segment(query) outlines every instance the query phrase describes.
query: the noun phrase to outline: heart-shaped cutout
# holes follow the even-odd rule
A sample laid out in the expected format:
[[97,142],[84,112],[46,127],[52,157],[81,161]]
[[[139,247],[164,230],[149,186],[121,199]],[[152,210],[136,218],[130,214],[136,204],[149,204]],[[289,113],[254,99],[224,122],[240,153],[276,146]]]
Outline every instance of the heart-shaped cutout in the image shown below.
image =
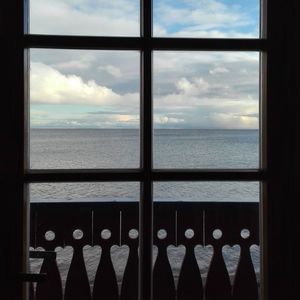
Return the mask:
[[257,282],[260,282],[260,247],[257,245],[252,245],[250,248],[250,252],[251,258],[254,268],[256,276]]
[[62,282],[63,291],[65,288],[65,286],[68,273],[71,263],[73,255],[73,249],[71,246],[67,246],[63,248],[62,247],[58,247],[54,250],[56,250],[56,259]]
[[[36,273],[40,273],[41,267],[43,262],[43,258],[30,258],[29,261],[29,268],[30,272],[36,274]],[[30,247],[29,251],[43,251],[45,250],[41,247],[39,247],[35,249],[32,247]]]
[[[29,258],[29,269],[30,273],[37,274],[41,273],[40,272],[43,261],[43,258]],[[32,247],[30,247],[29,250],[32,251],[43,251],[45,250],[41,247],[39,247],[35,249]],[[33,288],[35,292],[36,289],[36,283],[33,283]]]
[[120,292],[121,284],[123,279],[124,273],[128,259],[129,255],[129,247],[126,245],[119,246],[115,245],[114,244],[111,248],[110,252],[113,265],[116,275],[119,290],[119,294]]
[[237,269],[239,261],[240,255],[240,247],[241,246],[237,245],[232,246],[226,245],[222,248],[222,253],[223,257],[230,279],[232,286],[233,284],[234,276],[235,276]]
[[100,246],[91,246],[87,245],[83,247],[83,253],[86,269],[89,281],[91,286],[94,284],[97,268],[98,267],[101,255],[101,250]]
[[186,251],[185,247],[182,245],[177,246],[171,245],[167,247],[167,252],[168,258],[171,268],[174,280],[175,280],[175,286],[177,289],[178,280],[180,272],[184,258]]
[[194,250],[195,255],[200,271],[203,284],[203,286],[205,285],[209,267],[212,259],[213,253],[213,247],[210,245],[204,246],[200,245],[196,245],[195,249]]

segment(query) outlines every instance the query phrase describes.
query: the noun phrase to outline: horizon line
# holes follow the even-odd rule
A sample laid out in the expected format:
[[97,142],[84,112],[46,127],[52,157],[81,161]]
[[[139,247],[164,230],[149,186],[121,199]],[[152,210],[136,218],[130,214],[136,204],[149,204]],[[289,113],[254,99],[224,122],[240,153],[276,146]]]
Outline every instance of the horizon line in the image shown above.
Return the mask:
[[[114,128],[106,127],[108,128],[90,127],[30,127],[29,131],[30,130],[35,129],[45,129],[50,130],[48,129],[61,130],[80,130],[84,129],[89,130],[93,129],[102,130],[140,130],[140,128],[123,128],[125,127]],[[260,128],[223,128],[215,127],[217,128],[212,127],[208,128],[198,128],[192,127],[190,128],[153,128],[153,130],[260,130]]]

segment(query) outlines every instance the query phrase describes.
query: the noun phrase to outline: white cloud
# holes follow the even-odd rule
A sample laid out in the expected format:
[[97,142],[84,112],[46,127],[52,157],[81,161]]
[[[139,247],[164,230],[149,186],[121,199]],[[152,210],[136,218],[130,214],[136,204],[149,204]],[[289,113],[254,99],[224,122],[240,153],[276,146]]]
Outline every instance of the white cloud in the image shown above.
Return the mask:
[[[241,37],[250,38],[257,37],[258,33],[258,19],[258,7],[257,2],[253,2],[251,12],[242,5],[235,4],[242,4],[238,0],[234,5],[234,1],[228,2],[212,0],[182,1],[176,1],[158,0],[154,5],[154,15],[157,22],[157,27],[154,27],[154,35],[161,36],[202,37],[212,37],[216,38],[225,37]],[[159,30],[162,26],[165,30]]]
[[31,103],[48,104],[72,104],[95,105],[111,105],[122,104],[122,102],[127,102],[126,104],[130,106],[130,103],[138,103],[138,94],[130,93],[123,95],[116,94],[112,89],[97,84],[94,80],[84,81],[80,76],[72,74],[68,75],[63,74],[51,67],[42,63],[32,62],[31,66],[30,87],[30,95]]
[[[31,0],[30,11],[30,25],[32,33],[45,34],[97,35],[110,36],[140,36],[140,31],[139,17],[140,11],[140,1],[136,0],[113,0],[113,1],[101,0]],[[178,0],[174,1],[162,0],[154,1],[154,36],[211,37],[217,38],[224,37],[240,37],[249,38],[258,37],[258,1],[254,1],[251,10],[243,5],[241,5],[241,1],[230,1],[230,3],[220,0],[208,0],[186,1]]]
[[84,50],[54,49],[31,49],[30,53],[31,61],[36,62],[40,62],[53,68],[65,75],[74,74],[82,78],[82,80],[86,82],[92,79],[100,85],[108,87],[112,89],[119,94],[132,93],[139,91],[140,81],[139,83],[140,65],[140,53],[136,51]]
[[121,72],[120,68],[117,67],[112,65],[106,65],[104,66],[100,66],[99,65],[98,70],[102,70],[106,71],[106,72],[114,77],[119,78],[122,76],[122,72]]
[[73,70],[84,70],[89,68],[90,66],[90,62],[83,59],[79,60],[70,60],[59,63],[53,65],[54,68],[61,70],[66,70],[64,71]]
[[[157,127],[167,128],[258,128],[258,112],[259,102],[258,53],[222,52],[155,52],[154,57],[154,121]],[[47,127],[99,127],[103,128],[134,127],[139,127],[139,112],[138,73],[130,76],[136,80],[129,92],[121,92],[128,87],[128,75],[131,70],[130,66],[134,60],[125,58],[126,65],[124,69],[121,58],[117,60],[107,60],[99,54],[87,59],[81,52],[76,56],[74,51],[69,60],[62,59],[59,54],[49,53],[44,60],[39,55],[39,60],[48,63],[32,62],[31,67],[31,122],[34,126]],[[74,68],[81,65],[81,61],[92,62],[86,68]],[[68,56],[66,51],[64,58]]]
[[[31,119],[31,126],[35,127],[58,128],[79,128],[98,127],[102,128],[139,127],[139,92],[119,94],[114,91],[110,88],[96,83],[95,80],[83,80],[80,76],[79,70],[76,74],[64,74],[53,67],[40,62],[31,62],[30,85],[30,97],[31,107],[30,111]],[[99,109],[108,112],[98,114]],[[64,107],[68,104],[68,108]]]
[[65,110],[53,112],[47,107],[44,111],[40,111],[40,114],[38,116],[33,112],[35,109],[31,107],[31,127],[46,128],[139,128],[139,115],[133,112],[130,114],[99,114],[101,115],[93,114],[93,115],[82,112],[80,113],[76,113],[72,110],[68,111]]
[[[154,108],[155,114],[161,118],[155,118],[156,126],[160,127],[191,128],[249,128],[256,129],[259,125],[259,118],[258,114],[259,108],[259,61],[257,53],[221,52],[218,53],[214,52],[166,52],[162,53],[156,53],[154,57],[154,72],[157,71],[157,76],[154,80]],[[181,123],[168,123],[160,116],[169,116],[179,114],[181,118],[185,121]],[[247,70],[247,72],[240,73],[242,69]]]
[[32,33],[51,34],[91,35],[117,35],[121,36],[128,35],[139,36],[139,12],[138,1],[128,0],[116,0],[112,1],[96,0],[85,1],[55,0],[31,0],[30,11],[30,27]]
[[248,116],[241,116],[230,113],[213,113],[211,116],[209,121],[214,124],[215,127],[227,129],[257,129],[258,127],[258,119],[254,117]]
[[185,121],[183,118],[179,118],[169,117],[170,116],[156,114],[154,117],[154,123],[157,124],[161,124],[166,125],[182,123]]
[[115,115],[111,117],[111,121],[121,123],[119,122],[123,123],[134,124],[138,124],[139,118],[139,116],[137,115],[130,115],[118,114],[120,115]]
[[209,73],[212,75],[216,75],[219,74],[228,73],[229,71],[227,68],[223,67],[216,67],[210,70],[209,69]]
[[183,77],[184,78],[180,78],[176,83],[175,81],[175,86],[180,92],[185,94],[186,95],[197,95],[208,90],[210,86],[209,83],[202,78],[191,78],[193,79],[189,81],[189,80]]
[[[138,53],[130,52],[131,58],[127,55],[113,55],[99,51],[65,51],[41,50],[39,63],[31,63],[31,121],[38,126],[100,127],[139,126],[139,62]],[[242,52],[156,52],[154,54],[154,123],[162,127],[199,128],[257,128],[258,124],[258,53]],[[31,25],[32,33],[54,34],[100,35],[139,36],[139,0],[31,0]],[[213,37],[250,37],[257,36],[257,25],[255,19],[245,7],[226,3],[221,0],[186,0],[182,1],[158,0],[154,2],[155,15],[154,34],[160,36]],[[91,111],[104,113],[88,114]],[[69,111],[62,105],[67,105]]]

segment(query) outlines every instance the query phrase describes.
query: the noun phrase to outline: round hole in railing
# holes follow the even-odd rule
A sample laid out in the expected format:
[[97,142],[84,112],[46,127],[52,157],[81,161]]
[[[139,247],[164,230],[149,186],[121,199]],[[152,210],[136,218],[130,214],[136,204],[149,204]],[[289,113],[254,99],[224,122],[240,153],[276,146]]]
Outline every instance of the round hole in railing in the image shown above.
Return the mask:
[[248,239],[250,236],[250,231],[247,229],[242,229],[241,232],[241,237],[244,239]]
[[79,240],[83,238],[83,231],[81,229],[77,229],[73,231],[73,237],[75,240]]
[[192,239],[194,236],[194,230],[192,229],[187,229],[185,232],[185,237],[188,239]]
[[111,231],[109,229],[105,229],[101,231],[101,238],[107,240],[111,238]]
[[160,229],[159,231],[158,229],[157,236],[159,239],[165,239],[167,236],[167,231],[164,229]]
[[214,239],[218,240],[219,239],[222,237],[222,231],[220,229],[216,229],[213,231],[213,235]]
[[49,230],[45,233],[44,238],[45,236],[45,240],[49,241],[53,241],[55,238],[55,233],[53,231]]
[[131,229],[128,234],[129,236],[129,238],[133,239],[137,239],[139,234],[137,229]]

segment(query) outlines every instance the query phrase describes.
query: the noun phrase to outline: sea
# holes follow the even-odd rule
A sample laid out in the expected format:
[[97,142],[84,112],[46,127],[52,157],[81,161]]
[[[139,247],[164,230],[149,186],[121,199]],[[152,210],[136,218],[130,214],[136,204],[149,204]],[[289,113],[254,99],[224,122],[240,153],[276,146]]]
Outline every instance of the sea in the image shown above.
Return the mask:
[[[140,168],[140,133],[138,129],[30,129],[30,168],[35,169],[99,169]],[[153,167],[159,169],[255,169],[259,167],[259,130],[187,129],[155,129],[153,141]],[[154,201],[228,201],[233,202],[246,201],[251,202],[259,200],[259,182],[154,182],[153,186],[154,194]],[[30,198],[32,202],[48,201],[139,201],[139,192],[140,186],[138,182],[102,183],[88,182],[90,183],[48,183],[30,184]]]
[[[140,131],[136,129],[30,129],[30,168],[35,169],[89,169],[140,168]],[[153,167],[157,169],[255,169],[259,167],[259,130],[190,129],[155,129],[153,133]],[[30,202],[81,202],[104,201],[108,202],[123,201],[139,201],[140,193],[140,182],[84,182],[80,183],[30,183]],[[153,201],[194,201],[259,202],[259,182],[153,182]],[[101,254],[101,248],[88,246],[83,249],[89,278],[92,287]],[[112,247],[111,252],[112,259],[118,280],[120,284],[128,255],[128,248]],[[58,265],[64,286],[72,256],[72,251],[70,247],[56,249]],[[181,247],[168,250],[168,255],[176,283],[178,278],[185,250]],[[205,278],[213,250],[208,247],[203,248],[196,246],[195,253],[202,276]],[[237,267],[239,255],[238,245],[223,251],[224,258],[229,273],[232,279]],[[259,247],[254,245],[251,249],[251,254],[258,280],[259,280]],[[31,268],[34,272],[38,272],[42,261],[31,259]],[[154,248],[154,262],[157,253]]]

